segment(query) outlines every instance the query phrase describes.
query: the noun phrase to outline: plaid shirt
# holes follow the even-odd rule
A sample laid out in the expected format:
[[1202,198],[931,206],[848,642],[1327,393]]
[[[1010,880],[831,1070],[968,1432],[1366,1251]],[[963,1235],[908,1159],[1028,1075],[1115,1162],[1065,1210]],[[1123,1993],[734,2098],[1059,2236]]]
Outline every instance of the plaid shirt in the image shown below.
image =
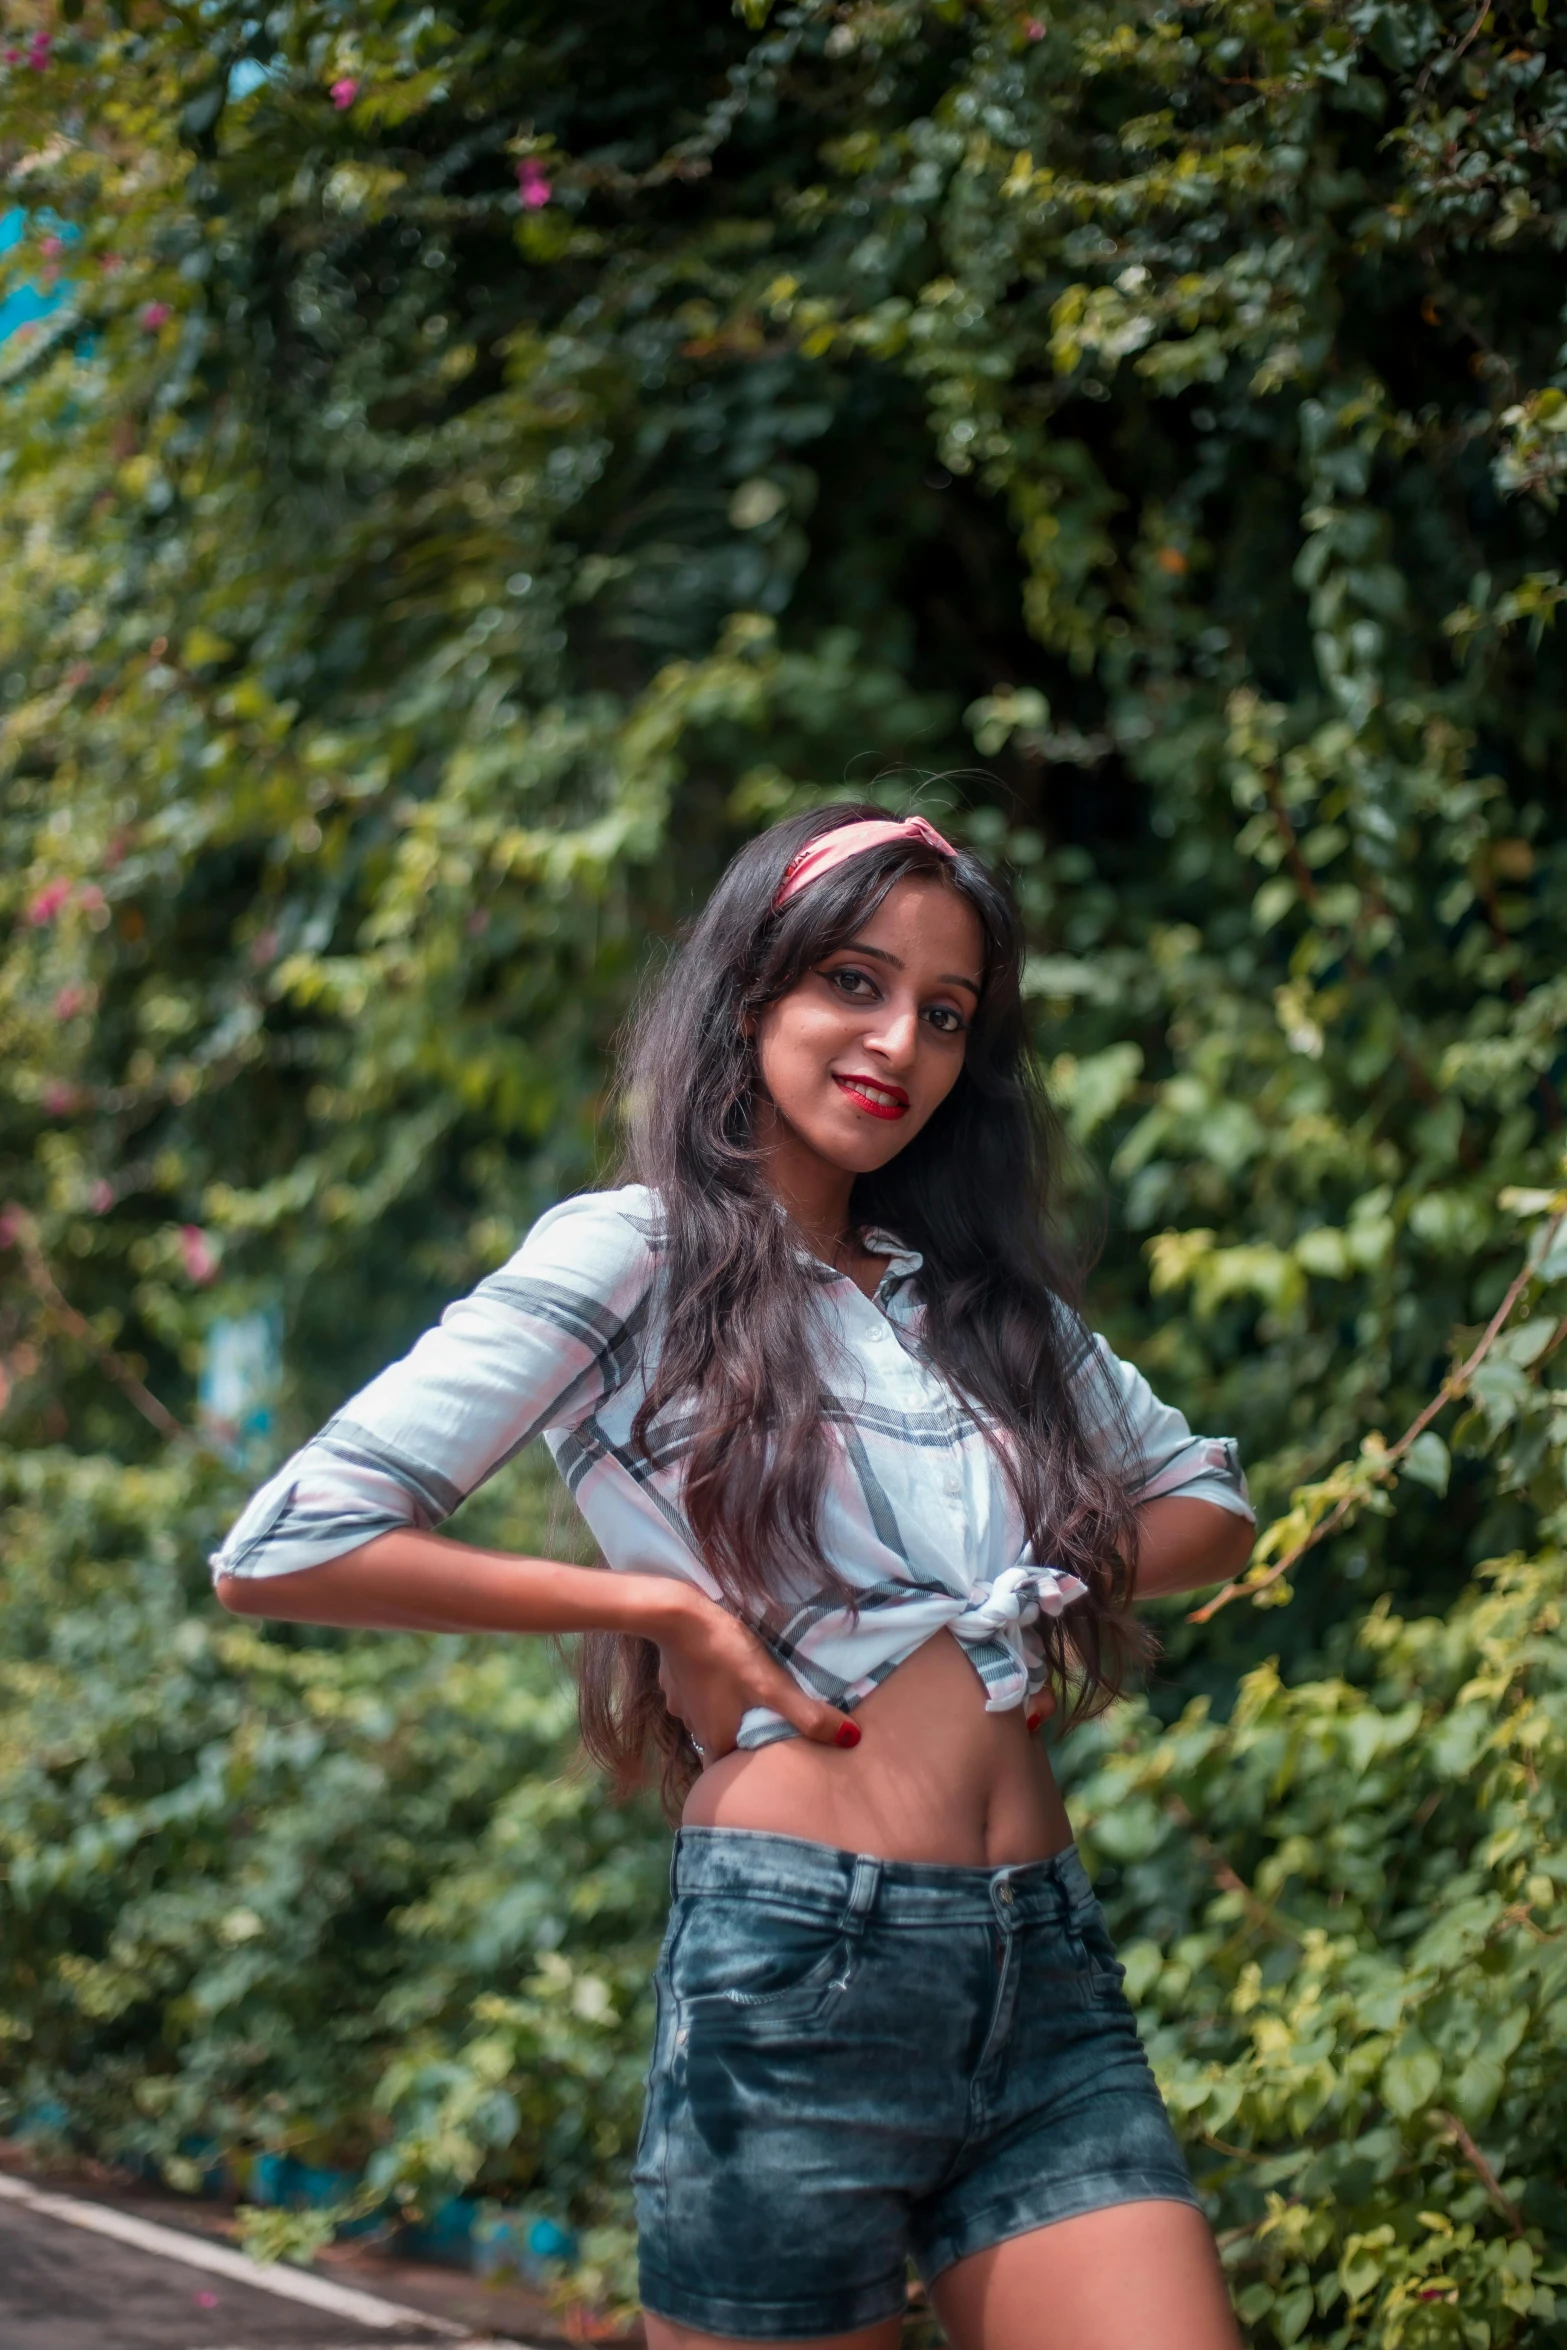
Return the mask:
[[[255,1495],[211,1563],[216,1573],[261,1578],[316,1566],[391,1529],[436,1526],[492,1473],[541,1433],[610,1567],[669,1574],[719,1596],[694,1547],[679,1494],[686,1439],[678,1420],[656,1430],[650,1460],[631,1445],[654,1330],[658,1257],[656,1199],[642,1186],[573,1197],[542,1217],[511,1261],[446,1311],[439,1325],[361,1391]],[[849,1709],[943,1626],[963,1642],[996,1711],[1017,1706],[1044,1683],[1039,1616],[1060,1614],[1084,1586],[1031,1555],[1007,1476],[973,1412],[922,1355],[913,1279],[923,1260],[886,1234],[867,1236],[890,1260],[873,1302],[848,1279],[821,1267],[823,1407],[835,1439],[818,1525],[824,1552],[856,1595],[854,1610],[824,1596],[780,1602],[756,1628],[805,1689]],[[1251,1516],[1233,1442],[1194,1436],[1182,1415],[1156,1398],[1142,1375],[1084,1330],[1073,1371],[1089,1428],[1123,1463],[1131,1445],[1140,1500],[1179,1493]],[[793,1733],[776,1713],[755,1708],[744,1717],[739,1743],[754,1747]]]

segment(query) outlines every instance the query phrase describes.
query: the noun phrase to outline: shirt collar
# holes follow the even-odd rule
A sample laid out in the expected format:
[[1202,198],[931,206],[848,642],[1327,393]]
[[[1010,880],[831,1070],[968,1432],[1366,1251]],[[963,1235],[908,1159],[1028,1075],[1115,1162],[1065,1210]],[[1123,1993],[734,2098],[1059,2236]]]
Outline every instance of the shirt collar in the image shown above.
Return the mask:
[[921,1252],[908,1248],[893,1234],[880,1227],[867,1228],[864,1237],[864,1244],[870,1253],[889,1258],[880,1286],[908,1278],[922,1269],[924,1260]]
[[[878,1298],[922,1269],[924,1260],[921,1252],[907,1248],[895,1235],[880,1227],[869,1227],[864,1234],[864,1243],[870,1253],[888,1259],[876,1292]],[[818,1278],[828,1283],[849,1278],[817,1256],[801,1239],[796,1245],[796,1259]],[[778,1215],[787,1219],[787,1213],[781,1201],[774,1199],[772,1205]]]

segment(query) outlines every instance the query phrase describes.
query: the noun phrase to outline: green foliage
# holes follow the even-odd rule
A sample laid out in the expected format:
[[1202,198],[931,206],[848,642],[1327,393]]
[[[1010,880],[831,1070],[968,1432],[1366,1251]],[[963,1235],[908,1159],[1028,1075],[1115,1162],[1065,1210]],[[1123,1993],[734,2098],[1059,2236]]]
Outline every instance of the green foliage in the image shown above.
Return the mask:
[[[280,1435],[298,1436],[598,1165],[608,1049],[642,964],[757,823],[839,790],[910,791],[1014,869],[1030,926],[1040,1055],[1114,1202],[1098,1315],[1196,1421],[1240,1436],[1266,1523],[1264,1600],[1172,1623],[1151,1702],[1065,1750],[1096,1861],[1257,2340],[1544,2345],[1567,2252],[1559,1546],[1567,1532],[1558,1369],[1567,824],[1561,802],[1567,44],[1544,5],[1097,4],[626,6],[146,10],[85,2],[0,72],[0,163],[30,231],[0,267],[70,298],[0,356],[1,1194],[13,1200],[0,1319],[6,1403],[1,2094],[171,2167],[287,2144],[417,2200],[454,2183],[544,2199],[590,2227],[588,2286],[621,2290],[625,2164],[660,1866],[657,1831],[567,1775],[569,1707],[539,1657],[225,1629],[201,1595],[201,1559],[241,1482],[146,1417],[147,1389],[184,1422],[213,1319],[276,1305],[288,1334]],[[484,1506],[497,1539],[545,1540],[528,1469]]]
[[1169,1733],[1121,1724],[1077,1756],[1077,1810],[1091,1864],[1114,1873],[1123,1958],[1168,2099],[1190,2137],[1198,2176],[1212,2195],[1242,2317],[1262,2333],[1323,2343],[1555,2340],[1567,2221],[1560,2157],[1567,1976],[1559,1914],[1567,1866],[1567,1666],[1563,1559],[1499,1562],[1447,1617],[1399,1621],[1380,1601],[1363,1621],[1347,1677],[1287,1688],[1272,1664],[1249,1673],[1224,1725],[1197,1699]]
[[[8,1571],[0,1775],[6,1981],[0,2028],[12,2111],[62,2103],[78,2138],[158,2161],[176,2185],[195,2186],[219,2152],[288,2151],[415,2209],[427,2185],[469,2181],[498,2154],[513,2197],[535,2192],[589,2224],[613,2212],[635,2134],[664,1862],[652,1814],[615,1814],[587,1775],[572,1768],[573,1700],[543,1649],[395,1640],[291,1646],[198,1607],[178,1569],[186,1528],[212,1516],[214,1477],[192,1458],[129,1473],[53,1450],[16,1459],[2,1479]],[[527,1541],[527,1517],[494,1522],[499,1537]]]

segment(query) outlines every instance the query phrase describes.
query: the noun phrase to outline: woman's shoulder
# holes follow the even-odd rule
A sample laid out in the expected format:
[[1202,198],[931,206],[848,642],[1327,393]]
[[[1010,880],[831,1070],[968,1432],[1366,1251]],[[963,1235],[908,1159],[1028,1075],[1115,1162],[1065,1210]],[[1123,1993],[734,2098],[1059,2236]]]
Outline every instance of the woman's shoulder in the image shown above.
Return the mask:
[[644,1185],[630,1184],[615,1188],[578,1193],[554,1205],[535,1222],[505,1270],[537,1280],[558,1278],[564,1285],[605,1298],[623,1293],[628,1284],[645,1286],[651,1279],[660,1253],[661,1216],[657,1195]]

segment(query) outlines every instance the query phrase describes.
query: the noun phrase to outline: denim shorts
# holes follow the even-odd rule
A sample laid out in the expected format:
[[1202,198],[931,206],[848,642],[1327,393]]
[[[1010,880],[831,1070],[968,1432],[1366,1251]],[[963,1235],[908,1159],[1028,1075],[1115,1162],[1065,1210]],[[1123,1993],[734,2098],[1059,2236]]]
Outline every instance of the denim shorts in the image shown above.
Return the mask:
[[649,2311],[699,2331],[764,2342],[843,2332],[884,2320],[905,2306],[908,2258],[928,2281],[965,2256],[1055,2221],[1128,2201],[1198,2202],[1136,2031],[1102,1913],[1074,1850],[1036,1864],[990,1869],[885,1862],[787,1836],[723,1828],[682,1830],[675,1841],[672,1911],[655,1978],[659,2018],[635,2169],[642,2299]]

